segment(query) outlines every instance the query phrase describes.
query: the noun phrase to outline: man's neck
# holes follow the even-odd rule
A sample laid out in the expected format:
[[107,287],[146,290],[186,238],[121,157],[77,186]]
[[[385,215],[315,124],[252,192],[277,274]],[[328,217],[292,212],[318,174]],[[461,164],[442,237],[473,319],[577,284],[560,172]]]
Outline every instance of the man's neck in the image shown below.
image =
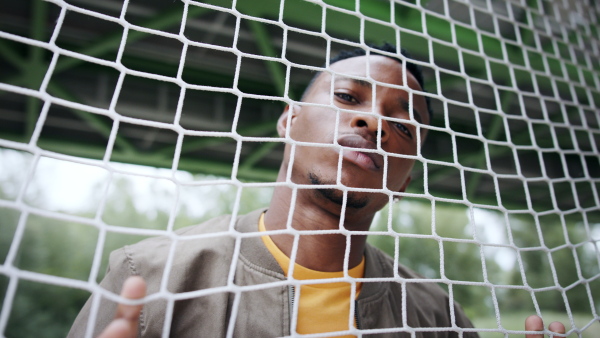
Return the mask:
[[[304,189],[298,190],[295,204],[292,211],[291,205],[292,189],[281,185],[275,189],[270,205],[264,220],[266,230],[270,231],[286,229],[290,212],[293,212],[291,222],[292,228],[299,231],[332,230],[340,230],[340,214],[335,212],[336,207],[326,204],[332,202],[320,200],[312,190]],[[364,254],[366,239],[366,235],[326,234],[300,235],[297,245],[295,262],[307,268],[319,271],[344,271],[344,259],[349,249],[349,256],[348,269],[355,267],[360,263]],[[368,230],[373,217],[351,217],[356,211],[348,211],[344,220],[343,228],[362,231]],[[273,242],[290,258],[294,244],[294,235],[271,235]],[[350,236],[350,242],[346,236]]]

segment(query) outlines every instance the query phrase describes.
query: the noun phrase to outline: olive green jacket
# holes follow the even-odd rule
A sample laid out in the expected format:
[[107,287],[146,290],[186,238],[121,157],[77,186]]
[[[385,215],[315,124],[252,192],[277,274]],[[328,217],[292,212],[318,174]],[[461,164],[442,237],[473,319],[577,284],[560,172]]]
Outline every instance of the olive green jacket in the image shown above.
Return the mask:
[[[263,244],[258,232],[258,220],[262,209],[236,219],[229,216],[218,217],[202,224],[178,230],[173,236],[155,237],[112,252],[107,274],[100,286],[118,295],[125,279],[132,275],[140,275],[147,281],[149,302],[145,304],[140,317],[140,337],[159,337],[164,333],[171,337],[225,337],[231,329],[234,337],[274,337],[290,335],[293,309],[293,282],[287,280],[278,264]],[[461,330],[465,337],[478,337],[475,333],[462,330],[473,326],[458,306],[450,303],[448,295],[434,282],[415,283],[414,278],[422,278],[400,264],[395,275],[393,259],[368,244],[365,254],[365,275],[360,293],[355,303],[356,327],[368,335],[377,333],[376,337],[409,337],[411,328],[417,328],[416,337],[458,337]],[[111,321],[117,304],[102,296],[95,316],[91,319],[93,298],[91,296],[73,324],[69,337],[84,337],[88,323],[92,323],[94,338]],[[170,271],[164,271],[172,249],[173,258]],[[167,300],[174,294],[174,301]],[[166,272],[169,276],[163,281]]]

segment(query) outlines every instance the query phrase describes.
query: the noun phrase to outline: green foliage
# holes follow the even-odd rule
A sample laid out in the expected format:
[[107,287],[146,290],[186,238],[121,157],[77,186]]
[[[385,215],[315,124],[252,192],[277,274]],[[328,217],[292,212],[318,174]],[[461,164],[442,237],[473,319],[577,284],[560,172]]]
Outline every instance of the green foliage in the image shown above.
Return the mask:
[[14,297],[7,329],[5,332],[6,337],[66,337],[71,324],[82,306],[90,294],[85,291],[24,280],[20,280]]
[[14,264],[17,268],[49,275],[82,280],[87,280],[92,263],[98,234],[98,230],[91,226],[43,217],[35,215],[30,215],[26,223],[24,232]]
[[[11,246],[18,246],[17,255],[11,263],[18,269],[50,275],[76,279],[87,279],[90,269],[98,231],[88,226],[33,215],[29,215],[23,230],[23,236],[18,243],[14,238],[19,213],[11,209],[0,209],[0,231],[8,236],[0,236],[0,249],[2,261],[6,263],[7,253]],[[20,279],[13,299],[7,328],[5,332],[6,337],[54,337],[65,336],[70,324],[89,295],[85,291]],[[1,278],[0,285],[3,297],[9,281],[8,278]]]
[[10,248],[13,241],[13,237],[15,233],[20,215],[19,211],[9,208],[0,208],[0,232],[3,236],[0,236],[0,262],[4,262],[8,254]]
[[[569,306],[571,311],[591,314],[590,300],[581,282],[580,274],[586,278],[597,276],[600,272],[596,248],[587,240],[589,237],[581,216],[572,214],[565,216],[551,215],[538,218],[539,233],[536,228],[533,218],[513,217],[511,224],[512,237],[519,239],[515,242],[521,250],[520,254],[523,260],[526,281],[528,285],[534,288],[553,286],[559,286],[565,288],[575,286],[572,291],[567,292]],[[536,299],[541,308],[556,311],[566,311],[565,302],[561,293],[557,291],[551,292],[536,292]],[[510,278],[513,284],[522,284],[522,277],[514,271]],[[508,307],[516,311],[519,307],[519,302],[516,301]],[[529,248],[541,248],[534,251],[528,251]],[[599,306],[598,300],[595,306]]]

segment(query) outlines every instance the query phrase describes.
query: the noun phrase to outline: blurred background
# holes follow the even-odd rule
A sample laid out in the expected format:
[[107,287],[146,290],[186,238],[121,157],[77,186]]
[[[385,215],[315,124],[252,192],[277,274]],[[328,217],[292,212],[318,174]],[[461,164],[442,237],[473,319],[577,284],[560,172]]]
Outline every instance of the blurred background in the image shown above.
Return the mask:
[[[127,228],[142,229],[149,237],[158,230],[177,229],[232,211],[237,202],[241,213],[268,205],[284,144],[275,140],[275,123],[286,103],[298,99],[305,85],[330,55],[368,43],[392,42],[408,50],[423,69],[434,112],[432,126],[408,192],[424,196],[407,198],[383,210],[374,224],[370,242],[393,256],[397,246],[400,261],[428,278],[449,278],[453,295],[479,328],[521,330],[525,316],[536,312],[536,303],[546,321],[561,319],[569,329],[586,329],[584,337],[600,331],[599,204],[598,198],[600,129],[598,115],[600,104],[598,7],[585,1],[431,1],[339,0],[315,1],[293,0],[236,1],[220,0],[189,2],[162,0],[101,1],[83,0],[55,1],[27,0],[0,3],[0,261],[0,327],[6,337],[63,337],[89,292],[38,280],[45,275],[82,281],[102,278],[110,251],[145,237],[128,233]],[[460,281],[489,283],[484,286],[463,285]],[[9,285],[16,287],[6,308]],[[101,263],[93,266],[96,251],[101,254]],[[503,337],[501,333],[488,333],[484,337]],[[383,232],[400,234],[399,240]],[[191,44],[181,42],[180,32]],[[258,184],[241,187],[240,182]]]

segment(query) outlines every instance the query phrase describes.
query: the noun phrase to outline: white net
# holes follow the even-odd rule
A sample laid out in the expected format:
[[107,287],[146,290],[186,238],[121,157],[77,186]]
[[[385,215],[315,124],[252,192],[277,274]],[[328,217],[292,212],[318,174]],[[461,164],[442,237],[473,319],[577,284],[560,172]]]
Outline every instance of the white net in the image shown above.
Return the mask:
[[[566,323],[567,336],[595,337],[600,330],[600,196],[600,53],[599,8],[593,0],[533,1],[458,0],[250,1],[33,0],[0,3],[0,264],[0,332],[7,337],[64,336],[87,298],[94,294],[89,322],[93,323],[101,309],[100,296],[116,301],[119,297],[99,286],[111,251],[151,236],[165,235],[170,244],[159,287],[144,300],[149,304],[164,304],[160,333],[171,336],[181,300],[229,294],[227,336],[245,335],[235,331],[235,318],[253,317],[244,305],[246,295],[286,285],[350,282],[352,298],[359,283],[398,283],[405,292],[413,283],[440,284],[474,322],[476,329],[461,328],[453,306],[448,307],[452,324],[444,328],[411,326],[405,297],[401,303],[402,326],[372,329],[356,325],[351,301],[348,330],[318,336],[406,333],[416,336],[449,329],[461,336],[474,331],[487,338],[524,334],[522,321],[529,313]],[[373,52],[367,45],[386,41],[408,50],[423,72],[434,115],[429,125],[408,121],[429,133],[416,155],[384,153],[380,145],[374,152],[384,155],[384,171],[394,159],[415,159],[412,184],[401,194],[386,187],[374,189],[349,188],[341,184],[341,155],[337,182],[324,186],[349,192],[384,193],[391,203],[376,216],[368,241],[424,277],[410,280],[399,275],[376,279],[344,277],[328,280],[285,280],[251,285],[235,283],[236,263],[227,268],[227,279],[221,286],[178,292],[169,288],[170,272],[178,263],[177,251],[192,241],[210,242],[230,238],[235,262],[245,241],[261,234],[237,232],[228,225],[220,230],[186,237],[175,234],[175,230],[225,214],[240,215],[268,205],[273,190],[284,185],[292,190],[292,208],[298,193],[313,186],[292,183],[290,170],[279,183],[275,180],[285,145],[289,145],[291,164],[298,148],[340,148],[339,144],[299,142],[288,135],[276,137],[276,121],[284,106],[330,108],[334,105],[300,103],[300,93],[316,71],[333,72],[327,61],[339,51],[360,48]],[[336,233],[351,237],[365,232],[293,230],[290,217],[286,231],[295,237]],[[288,335],[296,335],[298,301],[291,302]],[[364,77],[374,88],[386,85]],[[332,109],[337,119],[348,110]],[[289,256],[293,262],[297,255],[297,243]],[[379,129],[388,119],[377,118]],[[409,109],[413,118],[412,94]]]

